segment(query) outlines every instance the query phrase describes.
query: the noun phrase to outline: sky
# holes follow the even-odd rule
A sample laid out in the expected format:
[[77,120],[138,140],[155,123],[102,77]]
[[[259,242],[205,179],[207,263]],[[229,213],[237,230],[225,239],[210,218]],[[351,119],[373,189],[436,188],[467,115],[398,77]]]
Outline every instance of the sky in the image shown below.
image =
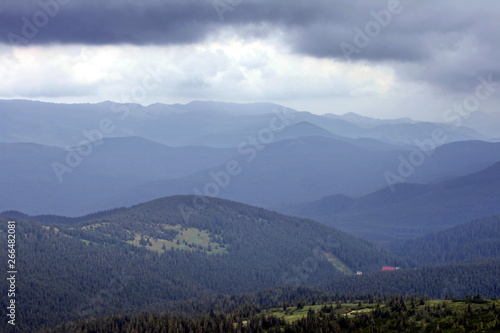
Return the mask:
[[377,118],[410,117],[417,120],[442,121],[447,110],[473,96],[481,82],[490,82],[491,93],[473,108],[487,112],[499,112],[500,98],[500,62],[498,58],[500,51],[500,2],[496,0],[364,0],[141,0],[34,0],[14,1],[0,0],[0,99],[27,99],[67,103],[91,103],[109,100],[147,105],[155,103],[187,103],[193,100],[209,100],[235,102],[271,102],[318,114],[354,112]]

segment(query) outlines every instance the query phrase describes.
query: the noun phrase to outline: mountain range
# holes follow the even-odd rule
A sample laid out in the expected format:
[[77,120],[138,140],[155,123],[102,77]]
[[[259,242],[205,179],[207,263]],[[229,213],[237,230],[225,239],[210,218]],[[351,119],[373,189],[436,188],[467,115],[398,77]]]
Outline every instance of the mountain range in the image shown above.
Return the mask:
[[431,184],[399,184],[395,186],[394,190],[388,187],[358,198],[341,195],[328,196],[318,201],[303,204],[283,206],[277,209],[284,213],[311,218],[325,223],[370,240],[382,242],[402,238],[409,238],[445,229],[475,219],[499,213],[500,209],[498,205],[500,198],[500,162],[485,169],[462,177]]
[[[314,285],[339,276],[354,274],[357,270],[376,271],[385,265],[406,266],[406,262],[378,246],[314,221],[285,216],[259,208],[220,199],[191,196],[177,196],[159,199],[129,208],[102,212],[77,218],[50,216],[30,216],[14,212],[5,212],[0,225],[0,236],[7,234],[7,218],[16,220],[17,250],[22,261],[23,278],[18,281],[18,314],[28,328],[38,326],[42,323],[53,325],[64,321],[134,311],[159,310],[169,302],[258,291],[276,286],[293,285]],[[1,253],[2,262],[7,263],[7,251]],[[190,209],[196,211],[188,216],[184,213]],[[5,287],[7,280],[2,278],[1,287]],[[4,314],[6,306],[2,306],[0,313]]]
[[[0,102],[0,189],[0,236],[7,236],[7,220],[16,220],[16,247],[23,276],[17,282],[21,330],[45,329],[64,322],[141,311],[215,315],[212,310],[249,312],[252,306],[286,307],[292,304],[321,302],[410,293],[434,297],[465,297],[469,291],[492,297],[498,295],[498,233],[500,188],[500,145],[495,134],[485,123],[496,124],[495,116],[478,112],[463,120],[464,128],[442,123],[421,122],[406,118],[383,120],[352,114],[321,116],[268,103],[241,104],[214,102],[146,106],[108,102],[96,104],[58,104],[17,100]],[[4,317],[7,304],[3,297],[0,314]],[[0,251],[1,262],[7,263],[7,251]],[[2,289],[8,287],[6,278],[0,282]]]
[[[196,101],[184,105],[178,104],[154,104],[146,107],[136,104],[121,104],[108,101],[96,104],[59,104],[22,100],[0,100],[0,142],[28,142],[65,148],[79,145],[82,140],[96,139],[101,135],[105,137],[114,137],[137,136],[173,147],[200,145],[218,147],[235,147],[246,139],[248,135],[255,135],[269,126],[272,121],[276,128],[282,127],[280,121],[290,126],[305,121],[335,135],[353,139],[370,138],[398,145],[405,144],[413,145],[415,140],[423,140],[428,138],[436,127],[441,128],[447,133],[445,143],[478,139],[483,140],[492,137],[467,127],[455,127],[451,124],[422,122],[417,122],[410,119],[384,120],[363,117],[349,113],[343,116],[329,114],[321,116],[304,111],[298,111],[282,106],[270,103],[237,104],[233,103]],[[482,121],[491,125],[491,120],[484,116]],[[280,122],[273,121],[278,115]]]
[[[318,200],[333,193],[354,196],[361,196],[387,186],[386,172],[397,172],[400,159],[411,154],[410,150],[387,150],[379,144],[363,141],[357,144],[326,137],[307,137],[285,140],[258,146],[247,144],[238,149],[201,147],[170,147],[137,137],[103,139],[100,144],[92,145],[90,152],[88,146],[65,149],[29,143],[0,143],[0,186],[5,189],[0,195],[0,210],[18,210],[33,214],[58,214],[74,216],[101,210],[131,205],[165,196],[180,194],[214,195],[259,206],[267,207]],[[406,181],[426,184],[465,175],[482,169],[500,160],[499,143],[475,142],[458,142],[438,147]],[[227,171],[228,165],[236,168],[230,175]]]
[[[169,195],[186,194],[211,195],[269,208],[285,204],[297,204],[320,199],[332,194],[360,197],[388,185],[387,173],[398,176],[398,170],[417,154],[425,157],[403,181],[427,184],[466,175],[480,170],[500,160],[498,143],[479,141],[450,141],[484,137],[467,128],[456,130],[445,124],[421,123],[409,119],[379,120],[353,114],[320,116],[267,103],[239,104],[212,102],[194,102],[184,105],[167,105],[157,104],[145,107],[139,105],[111,103],[66,105],[17,100],[0,102],[1,131],[0,156],[0,186],[5,190],[0,195],[0,210],[17,210],[32,214],[59,214],[73,216],[87,214],[95,211],[131,205]],[[431,141],[436,130],[441,131],[440,142]],[[228,174],[227,166],[235,168]]]

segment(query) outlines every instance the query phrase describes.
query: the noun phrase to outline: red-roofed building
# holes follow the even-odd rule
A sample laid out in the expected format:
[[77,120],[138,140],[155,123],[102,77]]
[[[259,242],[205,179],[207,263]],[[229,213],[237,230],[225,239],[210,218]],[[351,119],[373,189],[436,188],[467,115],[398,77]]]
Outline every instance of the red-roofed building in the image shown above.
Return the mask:
[[393,271],[397,269],[394,267],[387,266],[383,266],[381,270],[382,271]]

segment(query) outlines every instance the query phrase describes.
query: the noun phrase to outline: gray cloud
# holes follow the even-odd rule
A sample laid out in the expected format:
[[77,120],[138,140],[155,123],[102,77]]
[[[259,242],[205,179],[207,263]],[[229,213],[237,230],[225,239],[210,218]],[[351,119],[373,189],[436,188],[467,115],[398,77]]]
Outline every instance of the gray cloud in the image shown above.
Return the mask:
[[[348,60],[391,63],[397,69],[399,77],[411,80],[421,80],[451,90],[464,91],[472,88],[477,76],[492,73],[496,75],[500,73],[500,66],[495,56],[500,53],[500,46],[497,40],[500,30],[498,19],[500,12],[500,3],[495,0],[472,1],[468,0],[447,0],[431,1],[401,0],[397,13],[392,13],[387,25],[378,23],[372,12],[386,14],[392,0],[374,0],[370,1],[352,0],[240,0],[170,0],[166,1],[154,0],[135,1],[127,0],[31,0],[10,2],[0,11],[0,34],[2,42],[8,44],[13,40],[30,44],[69,43],[98,44],[124,44],[148,45],[189,44],[203,41],[229,27],[242,37],[263,38],[281,31],[285,43],[296,53],[321,58],[346,60],[345,45],[354,46],[357,51],[349,55]],[[366,46],[355,42],[360,40],[359,29],[365,35],[370,27],[375,29]],[[213,4],[226,4],[222,19]]]
[[[113,44],[127,43],[136,44],[164,44],[191,43],[201,40],[214,29],[210,26],[214,15],[212,7],[207,3],[188,1],[141,1],[134,2],[130,1],[68,0],[44,0],[40,1],[28,1],[20,3],[12,3],[0,13],[0,30],[4,37],[3,41],[9,44],[12,40],[12,33],[21,37],[30,44],[62,43]],[[30,29],[30,25],[36,27]]]
[[[10,43],[9,34],[15,34],[35,44],[55,43],[113,44],[117,43],[146,44],[164,44],[191,43],[202,40],[219,28],[228,27],[240,27],[265,24],[270,29],[308,29],[321,22],[327,23],[331,21],[340,26],[349,26],[359,15],[359,6],[348,0],[333,1],[321,0],[309,1],[299,0],[293,1],[271,0],[145,0],[141,1],[119,0],[27,0],[22,2],[11,2],[0,11],[0,30],[3,43]],[[40,31],[31,38],[22,34],[27,21]]]

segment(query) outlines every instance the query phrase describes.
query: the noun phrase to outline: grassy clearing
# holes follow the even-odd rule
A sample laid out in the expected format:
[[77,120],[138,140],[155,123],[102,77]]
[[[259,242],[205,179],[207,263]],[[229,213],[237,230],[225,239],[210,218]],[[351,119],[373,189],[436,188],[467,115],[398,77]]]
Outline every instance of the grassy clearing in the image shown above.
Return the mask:
[[321,251],[321,253],[327,260],[330,263],[338,270],[344,274],[348,275],[353,274],[353,271],[347,266],[339,259],[332,254],[328,252],[324,251]]
[[287,323],[291,323],[300,319],[306,316],[309,310],[317,311],[321,309],[324,305],[312,305],[308,306],[305,306],[299,310],[297,307],[287,307],[286,310],[278,308],[270,309],[262,312],[267,315],[272,315],[279,318],[283,318]]
[[42,226],[43,229],[48,230],[52,230],[56,232],[60,232],[60,229],[56,227],[48,226]]
[[147,235],[143,235],[138,233],[134,233],[134,240],[127,241],[127,243],[153,251],[160,253],[171,250],[201,251],[207,254],[224,254],[228,253],[228,245],[225,245],[212,241],[208,231],[195,228],[183,228],[180,226],[165,226],[166,229],[174,229],[179,231],[174,240],[157,239]]
[[89,225],[88,225],[81,228],[81,229],[86,230],[94,230],[100,227],[101,227],[111,224],[109,223],[97,223]]
[[[49,230],[51,230],[56,233],[60,233],[60,229],[56,227],[50,226],[42,226],[43,229],[51,231]],[[83,242],[87,245],[89,245],[91,242],[88,240],[78,238],[67,234],[63,232],[60,234],[66,237],[72,237],[78,239]]]
[[333,304],[307,305],[299,309],[295,306],[291,307],[287,307],[286,309],[280,308],[274,308],[263,311],[264,314],[268,315],[272,315],[276,317],[284,319],[288,323],[292,323],[305,317],[306,317],[309,310],[318,311],[325,306],[329,307],[333,307],[335,313],[345,314],[349,316],[354,316],[358,313],[369,312],[373,311],[376,308],[377,304],[362,304],[361,307],[356,303],[345,303],[341,304],[341,308],[337,308],[337,304],[331,303]]
[[[286,323],[291,325],[308,316],[309,310],[323,315],[313,317],[320,320],[320,325],[322,318],[328,318],[328,313],[337,313],[338,318],[349,318],[356,321],[362,313],[366,314],[374,311],[378,308],[381,312],[375,312],[371,320],[372,329],[377,327],[379,331],[396,333],[401,332],[500,332],[499,318],[500,300],[485,300],[477,297],[460,300],[421,300],[405,301],[403,307],[397,299],[379,304],[375,303],[351,303],[315,305],[307,305],[296,307],[273,308],[261,311],[261,315],[283,319]],[[244,326],[248,325],[249,320],[242,321]],[[366,325],[362,319],[361,324]],[[362,332],[364,328],[356,331]],[[283,333],[283,325],[280,329]],[[406,326],[401,329],[401,325]]]

